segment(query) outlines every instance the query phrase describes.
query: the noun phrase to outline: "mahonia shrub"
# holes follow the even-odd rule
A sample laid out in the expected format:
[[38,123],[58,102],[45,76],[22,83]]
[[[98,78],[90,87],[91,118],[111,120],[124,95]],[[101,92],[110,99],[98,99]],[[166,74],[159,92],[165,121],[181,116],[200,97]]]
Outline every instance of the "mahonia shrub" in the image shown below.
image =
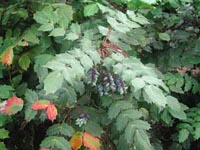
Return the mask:
[[[198,81],[186,74],[180,75],[167,73],[163,75],[153,64],[148,63],[144,64],[137,56],[141,56],[141,50],[150,51],[151,45],[163,41],[163,43],[171,41],[167,32],[158,33],[158,37],[153,34],[153,22],[148,13],[154,13],[156,6],[161,7],[160,1],[153,0],[149,1],[144,0],[134,1],[69,1],[50,0],[21,1],[15,0],[11,2],[4,1],[0,6],[1,29],[0,46],[1,57],[0,74],[1,83],[0,88],[0,96],[1,100],[0,107],[0,149],[12,149],[69,150],[89,149],[94,150],[106,149],[119,150],[123,149],[132,150],[162,150],[163,144],[155,129],[158,124],[162,127],[168,127],[179,122],[180,126],[187,119],[190,109],[185,113],[188,108],[170,93],[183,93],[191,90],[198,94]],[[182,143],[192,134],[197,140],[199,136],[184,128],[177,132],[179,137],[178,143]],[[177,4],[170,1],[170,5]],[[155,41],[159,36],[160,41]],[[166,6],[167,1],[162,3]],[[142,10],[136,12],[134,9]]]

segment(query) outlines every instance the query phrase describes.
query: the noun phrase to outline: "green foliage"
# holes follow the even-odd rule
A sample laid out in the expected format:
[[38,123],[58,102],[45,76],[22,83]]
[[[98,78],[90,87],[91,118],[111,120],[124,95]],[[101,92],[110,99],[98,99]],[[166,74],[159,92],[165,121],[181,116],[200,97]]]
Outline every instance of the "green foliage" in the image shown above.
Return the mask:
[[128,102],[122,101],[118,101],[120,102],[116,102],[114,105],[113,103],[109,109],[108,115],[110,119],[113,119],[117,117],[120,112],[120,111],[125,110],[131,108],[132,108],[132,104]]
[[159,33],[159,38],[164,41],[170,41],[170,37],[169,34],[165,33]]
[[[166,96],[169,91],[168,90],[168,89],[160,79],[160,73],[154,68],[143,65],[139,60],[133,57],[128,58],[124,59],[123,57],[118,57],[118,55],[113,55],[110,57],[105,59],[104,65],[108,68],[112,68],[114,72],[122,77],[127,85],[129,85],[133,96],[139,101],[143,100],[147,102],[148,103],[153,103],[159,107],[162,108],[163,106],[164,108],[167,103]],[[137,79],[139,80],[136,82],[142,82],[142,84],[138,85],[139,84],[134,84]],[[130,69],[130,68],[134,68],[135,69]],[[127,74],[128,71],[128,76]],[[142,87],[137,87],[140,86]]]
[[193,138],[193,140],[198,140],[200,137],[199,131],[200,125],[199,115],[200,113],[199,107],[195,107],[188,109],[188,110],[186,114],[187,114],[187,119],[182,120],[177,126],[178,132],[178,139],[179,143],[182,143],[185,142],[189,137],[190,134]]
[[[125,134],[124,135],[123,137],[122,135],[119,142],[123,140],[126,143],[131,146],[133,146],[132,143],[134,140],[134,143],[138,143],[134,146],[136,146],[136,149],[144,149],[142,148],[148,149],[152,149],[152,146],[151,146],[149,137],[146,131],[150,129],[150,125],[147,121],[141,120],[143,116],[142,112],[133,107],[132,103],[131,103],[128,101],[118,101],[116,102],[110,106],[108,113],[110,119],[115,120],[115,124],[117,128],[117,130],[121,132],[121,134]],[[140,140],[143,139],[142,141]]]
[[14,90],[12,87],[13,86],[5,85],[1,85],[0,88],[0,98],[3,99],[9,98]]
[[74,129],[68,125],[66,124],[56,124],[52,126],[47,130],[47,134],[48,136],[59,135],[69,136],[69,137],[73,135],[74,131]]
[[[18,145],[27,140],[31,146],[25,149],[48,148],[54,150],[71,150],[72,144],[69,139],[77,132],[89,132],[95,141],[100,140],[101,149],[154,150],[165,148],[166,143],[163,137],[162,128],[174,127],[178,123],[177,127],[178,133],[174,135],[179,139],[174,141],[175,149],[182,148],[181,143],[191,142],[200,138],[199,131],[199,107],[194,104],[185,105],[178,101],[184,102],[181,98],[187,96],[199,96],[199,34],[199,15],[200,6],[198,0],[167,0],[163,1],[157,0],[132,0],[92,1],[65,1],[53,0],[21,1],[16,0],[0,3],[0,22],[1,26],[0,37],[0,50],[2,65],[0,65],[0,95],[1,101],[15,95],[23,99],[25,107],[11,119],[7,116],[0,114],[0,149],[11,149],[22,148]],[[32,105],[40,100],[48,102],[48,106],[40,111],[34,111]],[[5,145],[3,141],[6,137],[9,143],[13,143],[12,139],[16,140],[13,145]],[[46,120],[49,116],[56,119],[52,123]],[[6,54],[9,49],[13,49],[13,56]],[[10,64],[5,65],[4,61],[12,60]],[[16,128],[23,132],[19,137]],[[4,107],[3,102],[0,106],[0,113]],[[172,133],[167,134],[170,142]],[[43,137],[46,132],[46,137],[42,139],[37,137]],[[93,143],[83,143],[84,146]],[[11,139],[8,136],[10,130]],[[192,105],[196,107],[190,109]]]
[[38,96],[36,92],[29,90],[27,90],[25,94],[26,103],[25,106],[25,120],[28,121],[32,120],[35,116],[36,116],[37,112],[32,110],[31,107],[31,106],[34,102],[38,100]]
[[2,139],[8,138],[8,134],[9,134],[7,130],[3,129],[0,129],[1,136],[1,140]]
[[167,85],[170,89],[172,92],[184,94],[183,93],[190,91],[194,94],[195,94],[199,92],[199,85],[198,81],[194,78],[191,77],[187,74],[182,75],[178,73],[174,74],[170,73],[166,73],[168,74],[165,74],[165,81]]
[[156,5],[155,9],[148,10],[147,18],[156,24],[147,29],[150,33],[151,32],[157,31],[151,34],[151,39],[147,42],[147,46],[142,50],[153,53],[146,53],[146,56],[144,60],[147,62],[151,62],[155,64],[163,71],[169,71],[173,70],[177,68],[187,67],[192,69],[195,65],[199,64],[198,53],[195,49],[194,45],[198,46],[198,37],[199,39],[198,32],[198,27],[199,23],[198,18],[199,7],[197,6],[199,2],[195,1],[186,1],[182,0],[178,1],[167,0],[162,2],[161,1],[162,5]]
[[29,57],[25,55],[26,56],[22,56],[19,58],[19,62],[18,62],[20,67],[24,70],[26,71],[28,69],[31,62],[31,61]]
[[65,31],[67,28],[72,19],[73,12],[72,7],[64,4],[52,4],[54,5],[49,5],[45,7],[40,11],[36,12],[34,15],[34,19],[35,19],[37,23],[41,24],[41,25],[38,30],[41,31],[51,31],[49,35],[50,36],[55,36],[53,37],[62,36],[65,34]]
[[0,142],[0,147],[2,150],[6,150],[5,144],[2,142]]
[[70,150],[71,148],[68,141],[63,137],[53,136],[48,136],[50,137],[46,137],[42,142],[40,145],[41,148],[50,148],[54,150]]
[[64,124],[55,124],[48,129],[47,132],[48,137],[45,138],[40,145],[41,148],[49,148],[57,150],[57,149],[60,150],[70,150],[71,148],[71,147],[68,141],[63,137],[61,137],[61,135],[71,137],[73,135],[74,131],[74,129],[70,126],[66,124],[62,123]]
[[[9,137],[8,135],[9,133],[10,132],[3,128],[0,128],[0,139],[1,141]],[[0,147],[2,150],[6,150],[7,149],[5,144],[3,143],[5,142],[0,142]]]
[[[77,98],[75,92],[77,92],[81,94],[84,92],[84,86],[82,81],[81,81],[84,76],[86,76],[86,74],[92,66],[99,62],[100,59],[98,53],[94,51],[90,50],[86,50],[86,51],[78,49],[73,50],[68,53],[62,54],[57,55],[53,60],[48,62],[45,66],[46,67],[50,69],[55,70],[49,74],[44,81],[44,88],[47,94],[50,93],[54,93],[59,89],[62,87],[66,91],[66,95],[69,102],[75,102]],[[65,81],[67,85],[68,85],[66,90],[66,88],[62,86],[64,81]],[[51,82],[54,81],[56,82]]]
[[[134,47],[139,45],[144,46],[146,45],[145,31],[141,28],[140,29],[141,25],[145,25],[150,23],[149,22],[142,14],[138,13],[136,13],[133,11],[128,10],[126,13],[123,13],[119,11],[114,12],[116,11],[110,10],[108,8],[108,14],[106,15],[106,19],[109,25],[110,26],[111,26],[113,30],[112,33],[109,38],[110,41],[117,44],[118,45],[123,49],[129,51],[127,50],[132,50]],[[101,32],[104,36],[105,35],[108,33],[108,28],[103,26],[99,26],[100,34]],[[103,13],[104,11],[104,10],[100,8],[102,11]]]
[[84,7],[84,16],[92,16],[98,12],[98,8],[99,9],[97,4],[90,4]]

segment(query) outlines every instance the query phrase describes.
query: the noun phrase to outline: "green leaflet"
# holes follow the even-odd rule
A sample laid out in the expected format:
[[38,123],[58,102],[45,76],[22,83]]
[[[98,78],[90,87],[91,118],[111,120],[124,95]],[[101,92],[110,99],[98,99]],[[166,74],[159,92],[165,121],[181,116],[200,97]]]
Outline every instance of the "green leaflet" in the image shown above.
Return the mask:
[[119,11],[118,10],[115,14],[115,16],[107,16],[107,20],[110,25],[111,25],[113,29],[119,32],[124,33],[125,33],[129,31],[134,28],[138,28],[141,26],[135,22],[132,21],[127,18],[127,15]]
[[185,77],[185,82],[186,80],[184,90],[185,92],[189,91],[192,87],[192,81],[190,77],[186,74]]
[[169,111],[172,116],[181,120],[183,120],[187,118],[186,114],[182,111],[180,111],[174,110],[170,108]]
[[86,72],[90,70],[89,69],[93,66],[93,62],[88,55],[83,55],[80,59],[80,61],[84,68]]
[[144,76],[140,78],[136,78],[131,81],[131,83],[134,89],[134,93],[135,92],[145,87],[146,84],[154,85],[162,87],[165,91],[169,92],[168,88],[166,87],[162,80],[154,77],[148,76]]
[[[126,82],[133,85],[134,84],[135,86],[139,86],[139,87],[141,86],[136,83],[132,83],[133,82],[137,82],[137,80],[133,78],[137,77],[136,76],[136,75],[133,70],[129,69],[127,70],[126,70],[123,72],[122,77],[125,81],[128,81]],[[140,81],[139,82],[143,82],[141,81]],[[144,83],[140,83],[142,84]]]
[[54,25],[51,23],[46,23],[42,25],[37,29],[40,31],[50,31],[54,29]]
[[127,14],[129,18],[130,16],[130,19],[142,25],[149,24],[150,24],[147,18],[146,18],[141,14],[137,13],[136,15],[134,11],[127,10]]
[[99,3],[97,3],[97,4],[99,8],[102,12],[103,13],[108,13],[112,15],[116,14],[115,13],[115,11],[114,10]]
[[168,105],[171,109],[179,111],[180,110],[181,112],[181,108],[180,104],[177,99],[171,96],[167,96],[166,99],[167,97],[167,103]]
[[81,33],[81,26],[80,25],[76,23],[77,24],[72,24],[70,27],[70,32],[66,34],[66,35],[65,39],[72,40],[73,41],[79,39],[79,37]]
[[9,137],[9,135],[7,134],[9,134],[8,130],[7,130],[3,128],[1,128],[0,131],[0,139],[4,139]]
[[55,93],[57,90],[61,88],[63,83],[64,79],[63,75],[59,72],[58,71],[54,71],[54,72],[49,73],[45,80],[44,81],[44,89],[48,95],[50,93]]
[[65,69],[65,64],[62,63],[58,61],[56,61],[52,60],[54,61],[50,61],[43,67],[46,67],[55,71],[61,71]]
[[131,102],[125,101],[118,101],[116,102],[110,106],[108,113],[109,118],[112,119],[116,118],[119,113],[123,110],[129,109],[133,107],[133,104]]
[[85,126],[84,127],[85,131],[86,131],[90,133],[95,136],[100,137],[101,137],[102,130],[100,126],[101,125],[97,123],[97,122],[89,120]]
[[53,12],[52,14],[53,8],[49,6],[47,7],[46,7],[41,11],[39,11],[34,14],[34,18],[36,21],[37,22],[41,24],[47,23],[50,22],[54,22],[52,23],[56,22],[54,20]]
[[[0,140],[5,140],[3,139],[9,138],[9,131],[3,128],[1,128],[0,131]],[[2,142],[0,142],[0,149],[3,150],[7,150],[7,149],[4,143]]]
[[130,146],[127,142],[125,138],[125,137],[124,133],[122,136],[121,134],[118,142],[117,145],[117,150],[118,150],[130,149]]
[[[75,87],[72,87],[68,86],[68,87],[63,89],[67,98],[67,101],[72,104],[76,102],[77,102],[77,96],[76,91],[80,92],[82,91],[78,91],[78,89],[81,90],[83,89],[77,88],[75,90]],[[80,82],[80,86],[81,88],[81,84]]]
[[189,135],[189,131],[187,129],[183,129],[179,131],[178,137],[178,141],[181,143],[182,143],[187,139]]
[[99,9],[97,4],[95,3],[93,4],[89,4],[84,7],[84,16],[92,16],[97,13]]
[[148,122],[141,120],[135,120],[130,122],[129,123],[125,130],[125,137],[128,143],[132,143],[134,139],[135,135],[136,136],[135,134],[138,128],[139,129],[143,131],[144,130],[149,130],[150,128],[150,126]]
[[159,86],[165,90],[165,91],[169,92],[169,90],[162,80],[155,77],[149,76],[143,76],[142,79],[148,84],[152,85]]
[[25,101],[26,99],[25,108],[25,119],[26,121],[30,121],[35,118],[35,117],[37,113],[37,111],[33,111],[31,108],[32,104],[38,100],[38,96],[36,92],[28,89],[25,94]]
[[10,86],[8,85],[0,85],[0,98],[5,99],[10,97],[12,92],[15,90]]
[[67,136],[70,137],[73,135],[74,131],[74,129],[70,126],[66,124],[62,123],[64,124],[55,124],[49,128],[48,128],[47,132],[46,132],[48,136],[61,135]]
[[170,41],[170,37],[168,33],[159,33],[159,38],[164,41]]
[[4,126],[4,125],[10,121],[9,119],[11,119],[9,117],[4,115],[5,114],[0,114],[0,127]]
[[23,37],[23,39],[27,41],[35,44],[39,44],[40,41],[38,37],[39,36],[39,32],[37,30],[37,26],[36,25],[32,25],[34,26],[30,26],[32,27],[28,29],[25,33]]
[[196,127],[193,134],[194,139],[197,140],[200,138],[200,133],[199,135],[200,129],[200,127]]
[[53,37],[64,36],[65,34],[65,30],[62,28],[57,28],[53,29],[50,33],[49,36],[55,36]]
[[57,4],[59,5],[54,4],[54,6],[56,9],[55,13],[56,11],[58,18],[58,23],[60,26],[61,27],[65,29],[66,29],[71,21],[72,21],[73,17],[73,11],[71,6],[64,4]]
[[135,131],[134,141],[136,145],[137,150],[151,150],[153,149],[150,143],[150,142],[149,138],[147,134],[144,130],[139,129]]
[[134,92],[136,92],[144,87],[145,87],[145,83],[144,80],[143,80],[140,78],[136,78],[132,80],[131,83],[132,86],[134,90]]
[[43,55],[38,55],[35,59],[35,63],[38,65],[45,65],[48,61],[52,59],[53,56],[49,54],[41,54]]
[[151,85],[149,85],[147,86],[144,87],[143,97],[144,95],[144,100],[148,102],[149,103],[154,103],[159,107],[165,107],[166,103],[167,105],[167,100],[165,96],[162,91],[162,89],[161,91],[158,87]]
[[7,150],[7,149],[4,143],[2,142],[0,142],[0,149],[3,150]]
[[130,119],[131,120],[135,120],[141,118],[142,116],[141,112],[140,112],[137,110],[131,109],[127,109],[129,110],[122,111],[118,117],[117,116],[116,123],[117,129],[120,131],[122,131],[128,123]]
[[30,58],[26,55],[22,55],[19,59],[19,62],[18,60],[19,65],[22,69],[26,71],[28,69],[31,62]]
[[48,136],[50,137],[46,137],[42,142],[40,145],[41,148],[52,148],[54,150],[71,150],[71,148],[69,143],[64,137],[52,136]]
[[170,124],[172,120],[172,118],[168,110],[166,108],[161,114],[161,118],[166,124]]

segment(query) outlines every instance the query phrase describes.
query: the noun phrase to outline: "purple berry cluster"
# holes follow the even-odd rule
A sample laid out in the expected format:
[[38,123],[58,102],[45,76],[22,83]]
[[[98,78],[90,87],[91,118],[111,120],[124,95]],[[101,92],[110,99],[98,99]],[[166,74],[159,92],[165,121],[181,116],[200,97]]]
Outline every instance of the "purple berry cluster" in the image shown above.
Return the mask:
[[126,87],[124,82],[122,78],[118,77],[115,81],[116,87],[117,87],[117,91],[121,94],[126,94],[127,87]]
[[83,119],[84,117],[85,120],[89,120],[89,115],[85,113],[81,113],[79,117]]
[[88,84],[91,84],[92,86],[96,86],[97,80],[98,82],[99,72],[94,68],[93,68],[89,70],[88,75]]
[[92,86],[96,86],[98,87],[98,91],[100,95],[101,96],[110,94],[108,93],[110,92],[119,92],[121,94],[126,94],[127,87],[126,86],[122,78],[106,70],[101,71],[100,73],[94,68],[92,68],[88,73],[88,83]]

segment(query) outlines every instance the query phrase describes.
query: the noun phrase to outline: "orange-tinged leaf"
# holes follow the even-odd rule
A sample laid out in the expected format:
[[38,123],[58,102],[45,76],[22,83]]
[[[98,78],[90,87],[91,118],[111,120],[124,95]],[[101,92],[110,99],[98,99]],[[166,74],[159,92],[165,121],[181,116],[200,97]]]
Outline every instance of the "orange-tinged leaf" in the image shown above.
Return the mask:
[[72,149],[73,150],[79,150],[81,148],[82,144],[82,133],[81,132],[77,132],[71,137],[70,141],[70,145]]
[[12,64],[13,56],[13,49],[12,48],[7,50],[6,50],[2,53],[1,58],[2,64],[5,65],[11,65]]
[[90,149],[91,150],[100,150],[100,142],[99,138],[96,137],[87,132],[84,132],[83,135],[83,142],[84,146]]
[[54,104],[50,104],[47,108],[46,110],[47,118],[53,122],[56,118],[57,114],[57,109]]
[[4,103],[4,109],[3,107],[1,112],[3,112],[5,114],[10,115],[15,114],[23,108],[23,100],[19,98],[16,97],[13,97],[9,98],[6,102],[2,102]]
[[50,104],[51,103],[47,100],[40,100],[38,101],[34,103],[33,103],[31,108],[33,109],[31,110],[45,110]]

